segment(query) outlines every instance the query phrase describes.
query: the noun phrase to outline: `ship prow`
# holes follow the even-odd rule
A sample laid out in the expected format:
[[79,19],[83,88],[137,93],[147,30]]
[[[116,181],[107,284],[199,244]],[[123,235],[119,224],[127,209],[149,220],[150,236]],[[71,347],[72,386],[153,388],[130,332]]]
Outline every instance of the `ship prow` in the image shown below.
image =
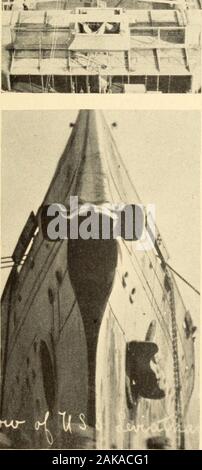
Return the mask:
[[[139,198],[120,156],[110,129],[101,112],[83,110],[79,114],[48,190],[37,214],[30,216],[13,253],[14,264],[2,298],[2,415],[8,419],[20,419],[26,423],[19,430],[7,433],[13,447],[36,448],[52,447],[61,448],[91,447],[104,448],[149,448],[162,447],[181,448],[186,446],[186,414],[194,383],[194,354],[192,321],[185,308],[173,277],[166,265],[162,242],[159,236],[152,250],[137,249],[138,240],[127,241],[122,238],[105,240],[63,239],[52,242],[44,238],[41,226],[41,212],[43,207],[55,203],[60,203],[69,209],[70,197],[78,196],[79,208],[83,203],[93,204],[101,214],[109,204],[138,202]],[[43,422],[45,415],[50,433],[48,437],[41,426],[36,431],[36,422]]]

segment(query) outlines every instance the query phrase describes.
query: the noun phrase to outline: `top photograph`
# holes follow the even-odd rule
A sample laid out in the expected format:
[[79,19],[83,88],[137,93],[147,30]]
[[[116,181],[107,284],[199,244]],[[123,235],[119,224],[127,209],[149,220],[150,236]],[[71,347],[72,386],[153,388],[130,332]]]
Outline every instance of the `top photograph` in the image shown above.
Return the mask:
[[202,0],[105,0],[2,0],[2,92],[55,93],[201,93]]

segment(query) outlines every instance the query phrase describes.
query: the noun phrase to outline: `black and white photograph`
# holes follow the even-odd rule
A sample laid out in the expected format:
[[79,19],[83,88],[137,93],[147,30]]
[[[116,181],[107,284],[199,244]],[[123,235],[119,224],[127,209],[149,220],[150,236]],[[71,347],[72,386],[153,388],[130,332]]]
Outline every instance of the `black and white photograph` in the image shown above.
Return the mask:
[[201,115],[197,110],[66,110],[3,110],[2,115],[2,226],[1,261],[2,308],[1,317],[1,368],[2,376],[0,445],[2,449],[56,449],[195,450],[199,449],[200,419],[199,373],[200,363],[199,337],[200,333],[199,311],[200,306],[200,188]]
[[2,0],[2,88],[3,92],[28,93],[59,93],[72,94],[85,93],[89,94],[158,93],[196,94],[201,92],[202,0],[48,0]]

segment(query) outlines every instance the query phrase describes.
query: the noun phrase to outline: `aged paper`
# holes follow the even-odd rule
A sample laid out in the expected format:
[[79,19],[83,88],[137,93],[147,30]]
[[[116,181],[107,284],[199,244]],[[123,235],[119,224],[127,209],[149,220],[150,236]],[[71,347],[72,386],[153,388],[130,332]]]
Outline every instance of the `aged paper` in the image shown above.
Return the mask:
[[[2,204],[1,259],[2,312],[1,317],[2,377],[1,410],[1,449],[201,449],[200,434],[200,194],[201,126],[201,10],[195,8],[193,18],[182,8],[170,9],[166,24],[162,24],[161,9],[153,9],[151,18],[149,7],[115,13],[122,18],[116,21],[112,15],[115,5],[110,1],[111,12],[101,5],[97,12],[87,6],[87,20],[80,20],[79,11],[71,24],[77,24],[76,49],[65,57],[66,50],[57,39],[67,33],[67,14],[60,4],[56,12],[46,9],[15,10],[5,9],[2,14],[3,30],[1,117],[2,140],[1,151]],[[87,229],[87,213],[82,212],[85,234],[94,227],[94,239],[84,240],[82,229],[78,238],[64,237],[64,229],[59,239],[52,240],[44,231],[45,209],[54,204],[62,204],[68,225],[88,203],[94,214]],[[117,220],[121,204],[143,207],[144,223],[142,237],[130,239],[123,235],[105,241],[96,226],[103,213],[107,221]],[[30,44],[41,30],[40,24],[47,25],[44,36],[54,47],[49,57],[44,51],[39,58]],[[61,68],[63,59],[73,61],[64,75],[50,71],[51,61]],[[131,26],[134,56],[127,54],[127,25]],[[9,25],[12,17],[13,50],[7,48]],[[125,62],[132,59],[128,71],[117,72],[124,54]],[[156,45],[140,51],[138,41],[150,42],[152,37]],[[71,214],[71,196],[78,197],[78,207]],[[107,53],[105,34],[111,38],[111,54]],[[118,48],[116,38],[116,34],[123,34]],[[38,75],[28,68],[37,65]],[[92,45],[85,46],[85,33]],[[78,62],[87,72],[78,72]],[[94,57],[85,51],[94,48]],[[12,51],[12,64],[7,63]],[[51,30],[53,19],[57,28]],[[143,67],[137,72],[136,65]],[[87,27],[96,29],[89,32]]]

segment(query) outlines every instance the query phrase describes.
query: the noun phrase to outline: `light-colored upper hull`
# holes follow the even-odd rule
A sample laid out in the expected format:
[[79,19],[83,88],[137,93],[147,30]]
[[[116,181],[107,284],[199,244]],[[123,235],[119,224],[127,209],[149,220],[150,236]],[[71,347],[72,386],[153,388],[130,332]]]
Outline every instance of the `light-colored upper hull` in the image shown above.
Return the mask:
[[[78,447],[117,448],[178,447],[186,445],[186,412],[193,387],[194,375],[194,352],[191,326],[186,324],[185,308],[173,278],[162,263],[157,250],[137,251],[137,242],[126,242],[120,238],[116,243],[117,254],[116,265],[110,278],[109,291],[103,288],[108,279],[106,270],[100,271],[100,293],[98,280],[99,264],[91,270],[86,262],[86,300],[89,304],[89,316],[81,293],[74,282],[73,269],[81,270],[81,258],[75,259],[75,266],[71,263],[71,243],[66,240],[51,242],[43,239],[40,228],[19,274],[13,268],[3,295],[2,308],[2,341],[3,361],[2,416],[8,419],[26,420],[21,429],[10,434],[12,445],[24,447]],[[81,111],[67,146],[62,156],[42,205],[58,201],[68,207],[69,195],[78,195],[80,202],[92,202],[101,208],[106,202],[138,202],[138,197],[133,188],[102,114],[94,111]],[[127,370],[128,349],[132,342],[138,343],[142,342],[155,343],[158,349],[153,365],[158,376],[160,386],[165,392],[165,397],[160,399],[145,398],[138,393],[135,400],[131,393],[134,383]],[[35,428],[37,420],[43,421],[49,411],[47,426],[51,433],[47,435],[42,425],[38,432]],[[68,425],[65,433],[61,412],[65,413]],[[172,288],[168,288],[167,277]]]

